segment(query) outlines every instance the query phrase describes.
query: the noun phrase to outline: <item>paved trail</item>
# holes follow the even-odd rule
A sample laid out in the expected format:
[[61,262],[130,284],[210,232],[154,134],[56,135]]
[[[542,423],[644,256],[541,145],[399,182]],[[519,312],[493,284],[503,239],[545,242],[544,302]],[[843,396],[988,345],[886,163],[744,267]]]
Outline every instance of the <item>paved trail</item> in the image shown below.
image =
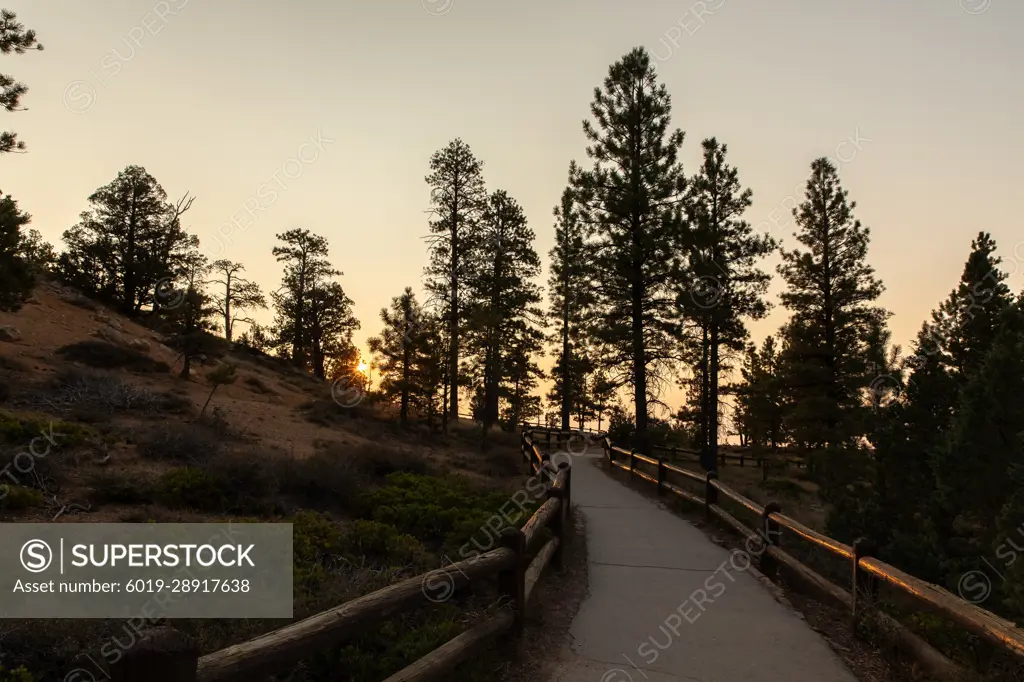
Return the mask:
[[780,603],[746,569],[746,560],[709,541],[702,531],[595,467],[593,458],[577,457],[573,464],[573,500],[587,522],[589,593],[575,618],[570,631],[572,645],[550,679],[569,682],[666,682],[674,680],[713,682],[857,682],[855,677],[824,641],[794,611]]

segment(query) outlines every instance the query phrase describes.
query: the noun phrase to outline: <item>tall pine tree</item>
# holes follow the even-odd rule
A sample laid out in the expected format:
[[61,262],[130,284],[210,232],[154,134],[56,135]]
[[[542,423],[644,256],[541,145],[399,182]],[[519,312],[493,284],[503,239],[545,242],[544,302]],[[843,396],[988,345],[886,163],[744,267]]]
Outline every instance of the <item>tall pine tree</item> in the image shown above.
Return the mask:
[[[555,208],[555,244],[550,253],[551,261],[549,283],[550,306],[548,315],[554,329],[551,339],[558,347],[552,378],[553,383],[549,399],[558,405],[562,430],[569,430],[570,416],[580,409],[584,400],[585,386],[591,363],[586,353],[594,298],[593,291],[593,275],[589,255],[588,236],[585,224],[580,218],[572,190],[568,187],[563,193],[560,204]],[[574,162],[569,171],[570,182],[579,174]]]
[[685,178],[678,154],[685,136],[681,130],[670,131],[671,100],[664,85],[659,84],[648,52],[637,47],[611,66],[602,87],[595,88],[591,110],[594,121],[584,121],[584,131],[590,143],[586,151],[594,163],[591,170],[580,172],[574,184],[582,218],[594,232],[595,325],[597,338],[603,348],[602,358],[617,383],[632,386],[638,448],[649,453],[649,404],[656,398],[669,372],[680,331],[674,285],[678,278],[678,250],[682,231]]
[[457,419],[459,407],[459,378],[462,326],[465,320],[466,281],[472,271],[473,263],[472,253],[478,244],[479,218],[488,200],[482,177],[482,162],[477,159],[467,144],[460,139],[455,139],[443,149],[434,153],[430,160],[430,174],[425,177],[431,189],[430,261],[426,269],[426,288],[430,298],[428,302],[447,317],[446,342],[448,349],[448,391],[450,418]]
[[742,216],[751,203],[752,191],[741,187],[737,170],[726,162],[727,146],[711,138],[703,141],[703,163],[698,173],[690,179],[686,200],[688,220],[689,269],[683,308],[697,324],[701,338],[701,427],[703,467],[714,470],[718,459],[720,378],[723,348],[735,351],[743,350],[748,334],[744,320],[763,318],[769,308],[764,298],[771,276],[758,267],[758,261],[775,249],[777,244],[769,235],[757,235]]
[[524,334],[526,327],[542,316],[537,306],[541,299],[539,288],[532,280],[540,273],[540,260],[533,247],[534,233],[528,226],[522,208],[506,192],[498,190],[491,195],[481,218],[478,247],[474,255],[475,266],[467,283],[471,299],[467,329],[467,347],[473,358],[474,372],[482,398],[482,416],[485,430],[498,423],[500,416],[500,400],[502,389],[509,372],[505,345],[517,330]]
[[[787,426],[796,442],[814,451],[813,463],[819,474],[826,474],[832,484],[843,486],[860,459],[855,447],[862,423],[863,397],[872,380],[867,363],[868,336],[889,314],[874,303],[884,289],[866,260],[870,231],[852,216],[857,203],[849,201],[834,165],[825,157],[813,161],[804,201],[793,211],[797,229],[795,236],[801,246],[791,251],[783,250],[783,262],[778,269],[788,287],[781,295],[782,302],[793,314],[785,329],[786,351],[783,359],[790,405]],[[828,449],[827,459],[818,455]]]

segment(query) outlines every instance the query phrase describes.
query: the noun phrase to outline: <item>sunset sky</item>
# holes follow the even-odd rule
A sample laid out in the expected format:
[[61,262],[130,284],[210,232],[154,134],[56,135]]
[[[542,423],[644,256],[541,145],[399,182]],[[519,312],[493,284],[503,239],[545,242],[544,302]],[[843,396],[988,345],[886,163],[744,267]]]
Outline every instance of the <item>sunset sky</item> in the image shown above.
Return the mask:
[[[482,158],[488,189],[505,189],[523,205],[544,259],[553,242],[552,209],[562,192],[570,159],[587,164],[581,122],[610,64],[636,45],[647,46],[674,101],[673,123],[686,131],[684,168],[695,172],[702,138],[718,136],[755,198],[746,219],[794,245],[789,207],[816,156],[835,158],[859,218],[873,230],[869,258],[887,289],[880,302],[894,313],[891,324],[896,342],[905,344],[957,281],[973,236],[981,229],[994,234],[1016,293],[1024,286],[1024,233],[1015,203],[1024,185],[1024,80],[1023,4],[1018,0],[840,0],[570,1],[426,0],[274,2],[259,0],[0,0],[39,35],[46,51],[0,57],[0,71],[29,85],[22,113],[0,113],[0,129],[17,131],[29,153],[0,157],[0,189],[14,196],[46,238],[59,246],[61,233],[76,222],[89,194],[131,163],[144,166],[174,199],[189,191],[197,198],[184,222],[210,257],[241,261],[267,292],[278,287],[280,271],[271,254],[277,232],[304,227],[325,236],[362,325],[358,342],[380,331],[378,310],[410,284],[419,290],[426,252],[429,156],[459,136]],[[751,325],[756,340],[777,329],[787,312],[777,307],[768,319]]]

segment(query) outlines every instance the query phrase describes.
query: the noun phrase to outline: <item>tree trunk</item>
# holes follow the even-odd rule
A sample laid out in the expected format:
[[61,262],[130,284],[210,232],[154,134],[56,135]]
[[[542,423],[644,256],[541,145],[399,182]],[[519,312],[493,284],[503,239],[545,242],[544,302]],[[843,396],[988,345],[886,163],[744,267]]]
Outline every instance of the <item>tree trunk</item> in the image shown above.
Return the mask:
[[232,340],[231,298],[231,276],[229,272],[226,276],[226,281],[225,310],[225,339],[230,344]]
[[[638,281],[633,285],[632,306],[632,329],[633,335],[632,342],[634,390],[634,404],[636,428],[636,447],[643,455],[649,455],[649,444],[648,421],[646,388],[647,388],[645,345],[643,334],[643,290]],[[642,274],[638,271],[635,275],[638,279]]]
[[409,394],[410,380],[410,348],[409,350],[410,326],[409,322],[410,314],[408,302],[407,300],[403,312],[403,336],[402,383],[400,417],[400,421],[403,428],[408,427]]
[[569,337],[569,311],[567,287],[563,286],[562,344],[562,376],[561,427],[562,431],[568,431],[570,426],[570,413],[572,405],[570,384],[571,368],[570,360],[571,348]]
[[700,454],[702,467],[707,471],[717,470],[716,460],[711,456],[709,445],[710,427],[709,407],[710,403],[710,374],[709,370],[710,360],[708,321],[706,317],[702,322],[701,359],[700,370],[701,376],[699,422]]
[[718,454],[718,440],[719,418],[718,406],[719,386],[718,380],[719,370],[719,335],[716,321],[712,319],[710,333],[710,369],[708,402],[709,412],[708,445],[709,453],[708,460],[714,464],[713,470],[717,470]]
[[451,218],[451,296],[450,305],[449,334],[449,387],[450,413],[454,419],[459,419],[458,391],[459,339],[459,303],[458,299],[459,287],[460,244],[458,231],[459,225],[459,212],[458,179],[456,176]]
[[448,433],[449,413],[449,400],[448,389],[449,377],[447,371],[444,374],[444,378],[442,381],[442,417],[442,433]]

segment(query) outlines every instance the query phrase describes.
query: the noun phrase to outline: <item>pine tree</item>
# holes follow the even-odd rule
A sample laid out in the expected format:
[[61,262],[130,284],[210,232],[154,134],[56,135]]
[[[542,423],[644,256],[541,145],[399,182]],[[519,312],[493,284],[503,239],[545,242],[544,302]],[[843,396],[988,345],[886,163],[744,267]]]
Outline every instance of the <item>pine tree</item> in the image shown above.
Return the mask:
[[737,170],[726,162],[727,146],[711,138],[703,142],[703,162],[699,172],[690,179],[686,202],[690,230],[688,235],[689,257],[686,288],[689,296],[682,299],[690,318],[696,321],[701,334],[701,389],[702,437],[706,439],[706,446],[702,447],[703,467],[714,470],[718,458],[721,358],[723,348],[740,351],[744,348],[748,333],[743,320],[763,318],[769,309],[764,297],[771,276],[757,267],[757,262],[776,248],[777,244],[769,235],[757,235],[741,216],[751,204],[752,191],[741,188]]
[[604,415],[609,410],[615,395],[615,386],[607,377],[604,371],[599,368],[593,374],[591,379],[590,396],[591,404],[596,416],[597,423],[596,427],[599,432],[602,428]]
[[446,344],[449,350],[448,375],[449,410],[452,419],[458,419],[458,397],[462,326],[465,320],[464,302],[466,298],[465,284],[473,265],[472,250],[476,248],[479,217],[488,201],[482,177],[482,164],[460,138],[432,155],[430,162],[431,173],[425,179],[431,189],[431,202],[433,217],[430,223],[430,262],[426,269],[426,288],[432,305],[447,315]]
[[410,286],[406,288],[402,295],[392,299],[391,307],[380,310],[380,316],[385,326],[379,336],[369,339],[369,349],[382,358],[380,365],[381,375],[381,389],[385,396],[400,401],[400,421],[403,427],[408,427],[410,406],[414,403],[418,386],[417,375],[423,362],[423,356],[427,355],[423,324],[424,314]]
[[573,185],[579,201],[581,217],[594,232],[595,334],[603,349],[602,359],[616,383],[632,386],[638,448],[649,453],[648,406],[656,398],[668,374],[680,331],[674,292],[678,278],[677,254],[682,231],[685,178],[678,156],[685,135],[679,129],[669,133],[671,102],[664,85],[658,84],[649,54],[642,48],[636,48],[612,65],[602,87],[596,88],[591,109],[595,122],[584,121],[584,131],[590,143],[586,153],[594,162],[592,170],[580,172]]
[[[555,328],[551,339],[559,348],[552,374],[553,384],[548,399],[558,405],[562,430],[569,430],[570,415],[585,408],[583,396],[588,374],[593,367],[586,353],[588,342],[590,318],[594,300],[586,226],[580,219],[571,187],[564,191],[559,205],[555,209],[555,245],[550,252],[551,268],[549,283],[550,308],[549,318]],[[569,169],[570,184],[579,171],[574,162]]]
[[738,394],[744,429],[748,435],[751,447],[760,455],[767,451],[774,452],[785,442],[784,425],[784,412],[785,408],[783,390],[779,373],[779,357],[774,336],[767,336],[759,349],[753,343],[748,350],[748,359],[742,368],[743,385]]
[[[0,54],[22,54],[28,49],[43,50],[43,46],[37,43],[35,30],[25,30],[23,25],[18,21],[15,13],[3,8],[0,12]],[[8,112],[21,111],[20,98],[27,93],[28,89],[24,84],[16,81],[10,76],[0,74],[0,105]],[[0,153],[21,152],[25,150],[24,142],[18,141],[15,133],[3,131],[0,135]]]
[[346,296],[340,284],[332,281],[340,272],[334,269],[328,261],[328,245],[326,239],[307,230],[296,229],[277,235],[285,245],[274,247],[273,252],[278,261],[285,264],[281,288],[271,295],[275,309],[275,334],[279,350],[296,366],[310,371],[319,378],[326,378],[328,361],[335,357],[350,355],[351,332],[359,327],[351,312],[352,301]]
[[181,216],[190,209],[193,200],[186,195],[176,203],[168,202],[166,193],[153,176],[140,166],[128,166],[109,184],[100,188],[89,197],[91,208],[80,215],[80,222],[63,234],[66,249],[60,256],[59,268],[64,279],[80,289],[117,304],[125,315],[136,315],[148,304],[157,312],[161,304],[158,291],[180,281],[185,274],[186,260],[198,247],[198,238],[185,232],[181,225]]
[[216,310],[206,290],[206,280],[211,268],[206,257],[194,251],[184,259],[182,265],[183,278],[179,290],[168,290],[164,292],[168,300],[174,302],[163,310],[163,314],[177,330],[168,341],[169,346],[180,352],[183,362],[180,378],[190,378],[191,362],[197,357],[210,353],[218,348],[210,333],[216,328],[213,320]]
[[31,222],[31,216],[19,210],[17,203],[13,198],[0,192],[0,310],[13,312],[19,309],[24,301],[30,294],[35,281],[30,260],[26,258],[24,250],[25,235],[20,229]]
[[424,312],[419,321],[419,351],[414,379],[416,389],[412,395],[412,404],[417,412],[425,418],[428,427],[431,431],[435,430],[439,416],[445,413],[447,397],[444,388],[447,374],[447,349],[444,343],[444,319],[432,314]]
[[519,204],[503,190],[492,192],[480,221],[479,245],[474,257],[474,267],[467,283],[471,302],[468,310],[467,351],[472,355],[473,373],[482,396],[482,419],[485,431],[499,422],[501,393],[509,374],[505,344],[519,332],[523,336],[531,320],[539,320],[542,314],[537,305],[541,299],[539,288],[532,280],[540,274],[540,260],[533,246],[534,235]]
[[783,360],[790,406],[788,427],[795,441],[815,451],[830,450],[828,460],[815,456],[811,464],[828,463],[831,484],[844,484],[853,466],[861,461],[854,445],[862,423],[863,395],[873,378],[867,368],[866,355],[869,333],[889,315],[873,303],[884,290],[866,261],[869,230],[852,216],[857,203],[848,201],[847,192],[841,187],[835,165],[823,158],[813,161],[805,200],[793,211],[798,231],[794,234],[803,248],[784,250],[779,271],[788,286],[780,298],[793,315],[784,329],[786,348]]
[[910,371],[899,400],[889,405],[881,433],[871,435],[876,448],[878,504],[887,521],[890,539],[878,538],[887,557],[927,578],[941,579],[938,562],[954,532],[954,519],[960,512],[954,501],[939,498],[940,489],[953,490],[960,486],[965,454],[947,449],[951,426],[958,413],[961,392],[990,352],[1003,313],[1013,302],[995,253],[996,245],[988,234],[980,233],[974,241],[957,286],[922,327],[903,368]]
[[344,274],[330,267],[319,268],[314,267],[311,271],[307,304],[308,331],[306,335],[310,340],[310,351],[309,362],[312,373],[316,378],[327,379],[329,365],[336,360],[348,358],[354,348],[352,341],[353,332],[361,327],[352,310],[353,302],[345,293],[341,284],[329,279]]
[[1024,301],[1018,301],[1001,312],[990,350],[964,384],[949,435],[939,460],[939,496],[946,514],[955,520],[940,527],[951,573],[973,568],[981,557],[989,556],[1000,534],[1007,535],[1013,520],[1019,521],[1019,481],[1024,462]]
[[239,338],[238,343],[245,347],[261,353],[266,353],[273,345],[273,340],[268,330],[258,323],[253,323]]
[[505,406],[501,415],[507,430],[512,431],[519,425],[528,420],[539,418],[541,411],[540,397],[533,394],[544,375],[537,362],[537,357],[542,354],[543,334],[525,320],[519,320],[513,327],[509,336],[505,341],[504,376],[500,394]]
[[240,316],[240,312],[251,309],[263,309],[267,307],[266,299],[259,285],[238,275],[245,270],[244,265],[224,259],[212,263],[212,271],[219,277],[210,283],[222,286],[222,293],[214,293],[213,300],[223,321],[225,339],[230,343],[232,341],[235,324],[239,322],[254,324],[254,320],[248,317]]

